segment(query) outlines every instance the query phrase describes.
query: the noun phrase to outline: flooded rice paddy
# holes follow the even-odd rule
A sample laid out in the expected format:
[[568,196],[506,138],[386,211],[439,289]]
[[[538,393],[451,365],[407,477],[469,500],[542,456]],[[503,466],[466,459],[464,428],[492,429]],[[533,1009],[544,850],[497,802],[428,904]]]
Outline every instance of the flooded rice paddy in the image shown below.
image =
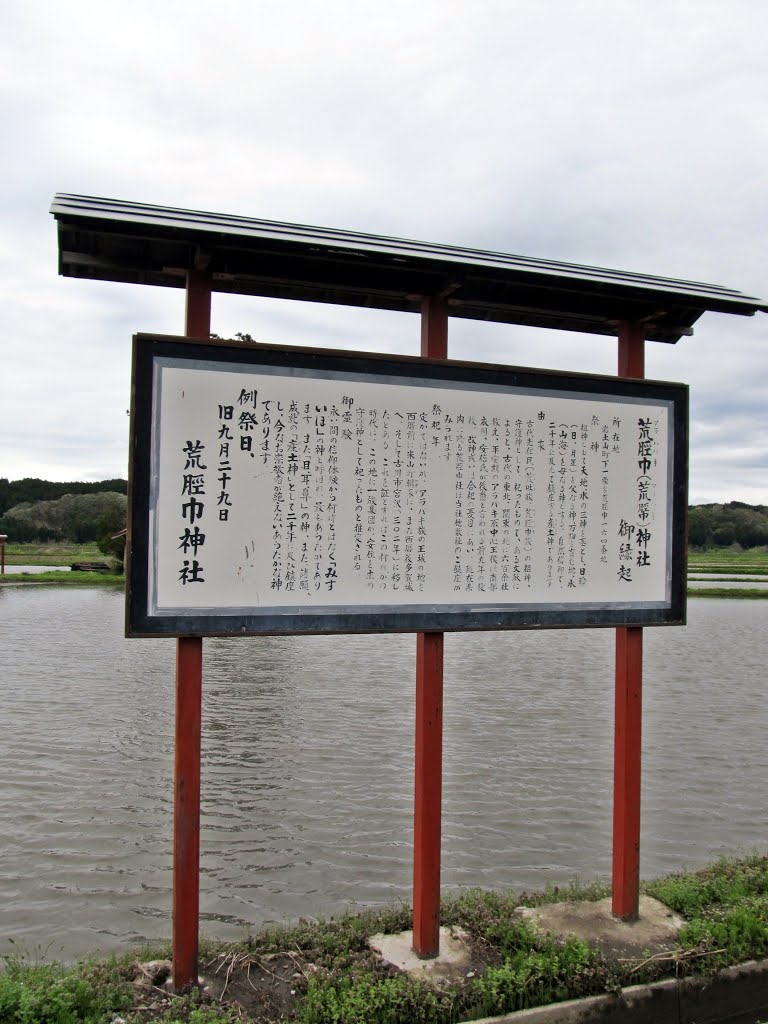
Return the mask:
[[[174,641],[123,639],[123,597],[113,590],[42,587],[0,587],[0,776],[0,954],[10,939],[69,959],[91,950],[113,950],[170,933]],[[249,926],[409,897],[411,882],[415,637],[403,635],[218,640],[205,641],[201,909],[204,933],[235,939]],[[448,634],[445,669],[443,885],[532,888],[610,874],[612,779],[613,632],[609,630]],[[690,601],[688,627],[646,629],[642,862],[644,878],[704,863],[719,854],[768,847],[768,703],[765,699],[768,603],[714,599]]]

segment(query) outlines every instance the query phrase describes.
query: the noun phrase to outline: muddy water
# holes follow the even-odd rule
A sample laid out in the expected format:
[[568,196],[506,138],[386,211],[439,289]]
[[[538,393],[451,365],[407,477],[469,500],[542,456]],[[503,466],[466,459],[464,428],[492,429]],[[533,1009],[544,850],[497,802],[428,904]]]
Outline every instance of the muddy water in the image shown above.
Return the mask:
[[[0,775],[0,953],[10,937],[67,958],[169,933],[174,642],[122,638],[123,597],[112,590],[0,587]],[[246,926],[405,897],[410,892],[414,638],[407,636],[206,640],[205,651],[201,909],[204,932],[234,939]],[[527,887],[610,874],[613,637],[610,630],[458,635],[446,637],[443,884]],[[768,654],[768,603],[711,599],[690,602],[688,628],[646,629],[642,872],[645,877],[704,862],[721,853],[768,846],[766,658]]]

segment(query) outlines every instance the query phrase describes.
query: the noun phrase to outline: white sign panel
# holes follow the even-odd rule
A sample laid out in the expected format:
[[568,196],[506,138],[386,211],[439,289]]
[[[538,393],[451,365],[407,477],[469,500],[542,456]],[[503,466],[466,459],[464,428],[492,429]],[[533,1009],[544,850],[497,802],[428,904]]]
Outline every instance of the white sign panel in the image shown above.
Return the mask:
[[510,385],[499,368],[497,384],[459,367],[453,377],[423,376],[418,362],[364,369],[374,357],[360,357],[360,369],[351,371],[329,357],[327,367],[284,351],[260,363],[260,349],[236,349],[237,361],[218,360],[182,343],[183,354],[153,354],[146,519],[146,617],[150,619],[225,617],[250,621],[266,615],[272,632],[277,618],[311,614],[313,629],[322,627],[323,616],[352,616],[360,612],[496,613],[509,609],[669,608],[672,600],[672,501],[675,418],[673,398],[604,393],[582,378],[568,378],[568,389],[553,387],[554,375],[534,376],[535,387]]

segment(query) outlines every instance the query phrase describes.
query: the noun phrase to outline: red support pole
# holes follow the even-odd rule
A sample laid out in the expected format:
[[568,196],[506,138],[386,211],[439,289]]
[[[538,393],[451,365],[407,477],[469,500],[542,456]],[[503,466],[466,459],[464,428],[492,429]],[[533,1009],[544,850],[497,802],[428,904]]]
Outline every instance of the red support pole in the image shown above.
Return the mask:
[[433,297],[427,297],[422,301],[421,316],[421,349],[420,354],[422,358],[447,359],[448,339],[448,315],[447,304],[443,300]]
[[[172,947],[173,984],[176,991],[184,991],[196,985],[198,977],[199,925],[200,769],[202,705],[202,637],[186,636],[177,639],[177,655],[175,725],[173,879],[173,924]],[[193,270],[188,272],[186,300],[186,336],[208,337],[210,333],[211,293],[211,277],[205,270]]]
[[[637,920],[639,913],[642,691],[642,667],[643,631],[641,627],[618,627],[616,631],[614,774],[612,897],[612,914],[625,921]],[[623,320],[619,325],[618,376],[644,378],[644,332],[641,324]]]
[[186,301],[185,334],[189,337],[207,338],[210,336],[212,279],[209,271],[204,269],[193,269],[187,272]]
[[644,378],[645,374],[644,330],[642,324],[631,321],[621,321],[619,325],[618,342],[618,377]]
[[[413,950],[423,959],[437,957],[439,950],[441,823],[443,684],[443,663],[444,635],[441,631],[417,634],[415,760],[413,918]],[[447,307],[444,301],[430,297],[423,300],[421,322],[421,356],[427,358],[447,359]]]
[[173,873],[173,925],[172,948],[173,982],[176,991],[185,991],[196,985],[198,976],[200,809],[200,769],[202,678],[202,639],[198,637],[179,637],[177,643],[176,707]]

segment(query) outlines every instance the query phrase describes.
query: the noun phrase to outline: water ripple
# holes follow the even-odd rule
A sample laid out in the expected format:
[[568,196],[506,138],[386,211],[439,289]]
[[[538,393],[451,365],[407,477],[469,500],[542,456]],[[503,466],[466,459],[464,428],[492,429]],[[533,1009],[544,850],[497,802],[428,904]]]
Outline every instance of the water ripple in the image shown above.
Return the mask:
[[[234,939],[248,926],[410,896],[411,881],[415,639],[408,635],[211,640],[205,642],[202,813],[201,912],[204,932]],[[55,947],[70,957],[170,933],[174,642],[123,639],[123,604],[121,595],[95,589],[70,590],[43,587],[0,589],[0,666],[4,711],[0,745],[0,897],[2,936]],[[443,884],[527,887],[609,875],[612,786],[613,638],[609,630],[448,635],[445,658]],[[700,863],[722,853],[768,844],[764,790],[768,704],[764,699],[767,610],[761,602],[692,601],[687,629],[646,629],[642,870],[645,877]]]

